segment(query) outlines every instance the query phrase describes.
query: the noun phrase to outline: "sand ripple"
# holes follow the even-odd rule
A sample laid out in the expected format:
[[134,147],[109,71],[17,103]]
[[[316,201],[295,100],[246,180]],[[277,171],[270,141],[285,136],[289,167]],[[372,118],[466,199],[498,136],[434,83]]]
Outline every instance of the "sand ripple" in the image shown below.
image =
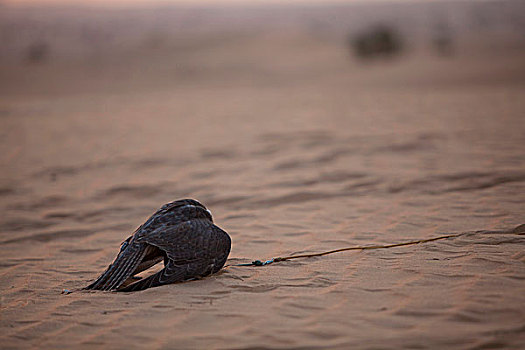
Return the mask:
[[[178,50],[176,57],[159,55],[162,65],[133,55],[145,68],[78,63],[78,90],[90,75],[110,87],[115,74],[135,78],[119,93],[95,89],[76,95],[69,92],[75,83],[59,64],[30,67],[16,83],[45,84],[46,94],[0,98],[4,143],[0,158],[7,165],[0,178],[0,246],[0,348],[165,349],[456,349],[525,348],[525,225],[525,190],[525,131],[522,75],[523,59],[512,74],[489,84],[468,80],[464,68],[477,77],[507,64],[493,61],[438,61],[453,83],[429,84],[440,75],[420,62],[414,72],[410,64],[348,69],[347,57],[336,50],[332,58],[319,57],[310,32],[301,47],[292,47],[293,65],[276,73],[265,65],[278,65],[270,38],[242,39],[256,54],[253,60],[263,65],[245,80],[236,73],[235,40],[211,53],[193,54]],[[216,222],[233,236],[231,264],[294,254],[318,252],[347,246],[397,243],[428,238],[451,232],[471,232],[458,238],[384,250],[346,252],[318,258],[288,261],[260,268],[232,266],[209,278],[128,294],[96,292],[61,295],[61,290],[82,287],[95,278],[113,259],[121,242],[163,203],[184,197],[196,198],[211,208]],[[174,80],[168,68],[186,54],[200,63],[203,56],[220,57],[206,84],[193,82],[190,71]],[[139,78],[158,69],[160,82]],[[64,83],[51,84],[46,74],[65,78]],[[301,61],[313,59],[316,69],[301,68]],[[53,86],[63,93],[46,92]]]

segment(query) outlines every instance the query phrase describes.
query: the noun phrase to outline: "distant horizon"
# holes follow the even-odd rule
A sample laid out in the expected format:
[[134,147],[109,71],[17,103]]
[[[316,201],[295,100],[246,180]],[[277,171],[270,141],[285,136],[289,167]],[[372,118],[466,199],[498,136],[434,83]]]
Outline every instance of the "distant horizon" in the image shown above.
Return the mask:
[[[245,5],[249,6],[254,5],[319,5],[342,4],[368,3],[372,2],[379,3],[406,2],[420,3],[437,2],[457,2],[474,1],[472,0],[380,0],[283,0],[152,0],[114,0],[110,1],[104,0],[1,0],[0,5],[29,6],[33,5],[68,6],[90,6],[92,5],[105,7],[122,6],[141,6],[164,5]],[[499,1],[501,0],[484,0],[486,2]]]

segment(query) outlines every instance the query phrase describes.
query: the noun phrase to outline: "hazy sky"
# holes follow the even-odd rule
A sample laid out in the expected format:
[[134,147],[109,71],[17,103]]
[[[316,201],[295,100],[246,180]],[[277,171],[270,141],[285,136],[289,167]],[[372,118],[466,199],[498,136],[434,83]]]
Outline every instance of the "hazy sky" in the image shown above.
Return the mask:
[[[307,0],[258,0],[188,0],[5,0],[0,2],[13,4],[22,3],[27,3],[25,4],[34,3],[67,3],[71,4],[80,3],[84,4],[89,3],[120,4],[134,3],[137,4],[166,3],[181,3],[185,4],[202,3],[273,3],[282,3],[284,2],[289,3],[312,2]],[[338,2],[348,2],[353,0],[334,0]],[[333,3],[333,0],[329,1]],[[316,2],[323,1],[320,0]]]
[[[402,0],[323,0],[244,0],[0,0],[0,3],[9,4],[20,4],[24,5],[29,4],[80,4],[115,5],[123,5],[132,4],[136,5],[161,4],[229,4],[264,4],[268,3],[272,4],[285,3],[338,3],[361,2],[370,2],[374,1],[378,2],[393,1],[404,1]],[[429,0],[419,0],[428,2]]]

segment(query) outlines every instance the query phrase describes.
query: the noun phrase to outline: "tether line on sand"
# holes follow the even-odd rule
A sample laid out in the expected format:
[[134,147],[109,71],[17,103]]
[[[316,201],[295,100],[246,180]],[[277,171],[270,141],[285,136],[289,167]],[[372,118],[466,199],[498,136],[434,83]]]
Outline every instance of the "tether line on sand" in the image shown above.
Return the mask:
[[497,234],[525,234],[525,224],[508,231],[475,231],[456,233],[425,239],[410,241],[402,243],[389,244],[385,245],[357,246],[347,247],[321,252],[317,253],[293,255],[273,258],[265,261],[255,260],[250,263],[231,264],[224,267],[245,266],[266,266],[273,263],[297,259],[305,258],[318,257],[345,251],[360,250],[360,251],[364,250],[385,249],[420,244],[441,240],[460,237],[461,236],[477,234],[488,234],[492,233]]

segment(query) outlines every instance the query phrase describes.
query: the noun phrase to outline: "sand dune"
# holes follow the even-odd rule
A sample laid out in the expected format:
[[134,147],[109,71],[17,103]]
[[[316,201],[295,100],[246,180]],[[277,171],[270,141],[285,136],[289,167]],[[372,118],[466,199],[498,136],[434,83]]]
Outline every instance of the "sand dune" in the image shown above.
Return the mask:
[[[524,53],[520,50],[474,54],[467,51],[443,58],[427,52],[412,53],[393,61],[358,64],[338,42],[321,40],[296,32],[283,36],[268,32],[193,51],[181,59],[173,49],[146,50],[93,62],[73,60],[32,65],[4,63],[0,69],[3,79],[0,101],[1,144],[0,206],[3,212],[0,230],[1,349],[49,348],[262,349],[358,349],[419,348],[476,349],[525,347],[525,235],[509,231],[525,222]],[[323,257],[283,262],[265,267],[230,267],[206,279],[133,293],[74,293],[62,296],[61,291],[86,286],[112,261],[121,242],[161,204],[183,197],[197,198],[212,210],[216,223],[229,232],[233,240],[230,264],[357,245],[387,244],[429,238],[452,232],[484,231],[448,240],[382,250],[341,253]]]

